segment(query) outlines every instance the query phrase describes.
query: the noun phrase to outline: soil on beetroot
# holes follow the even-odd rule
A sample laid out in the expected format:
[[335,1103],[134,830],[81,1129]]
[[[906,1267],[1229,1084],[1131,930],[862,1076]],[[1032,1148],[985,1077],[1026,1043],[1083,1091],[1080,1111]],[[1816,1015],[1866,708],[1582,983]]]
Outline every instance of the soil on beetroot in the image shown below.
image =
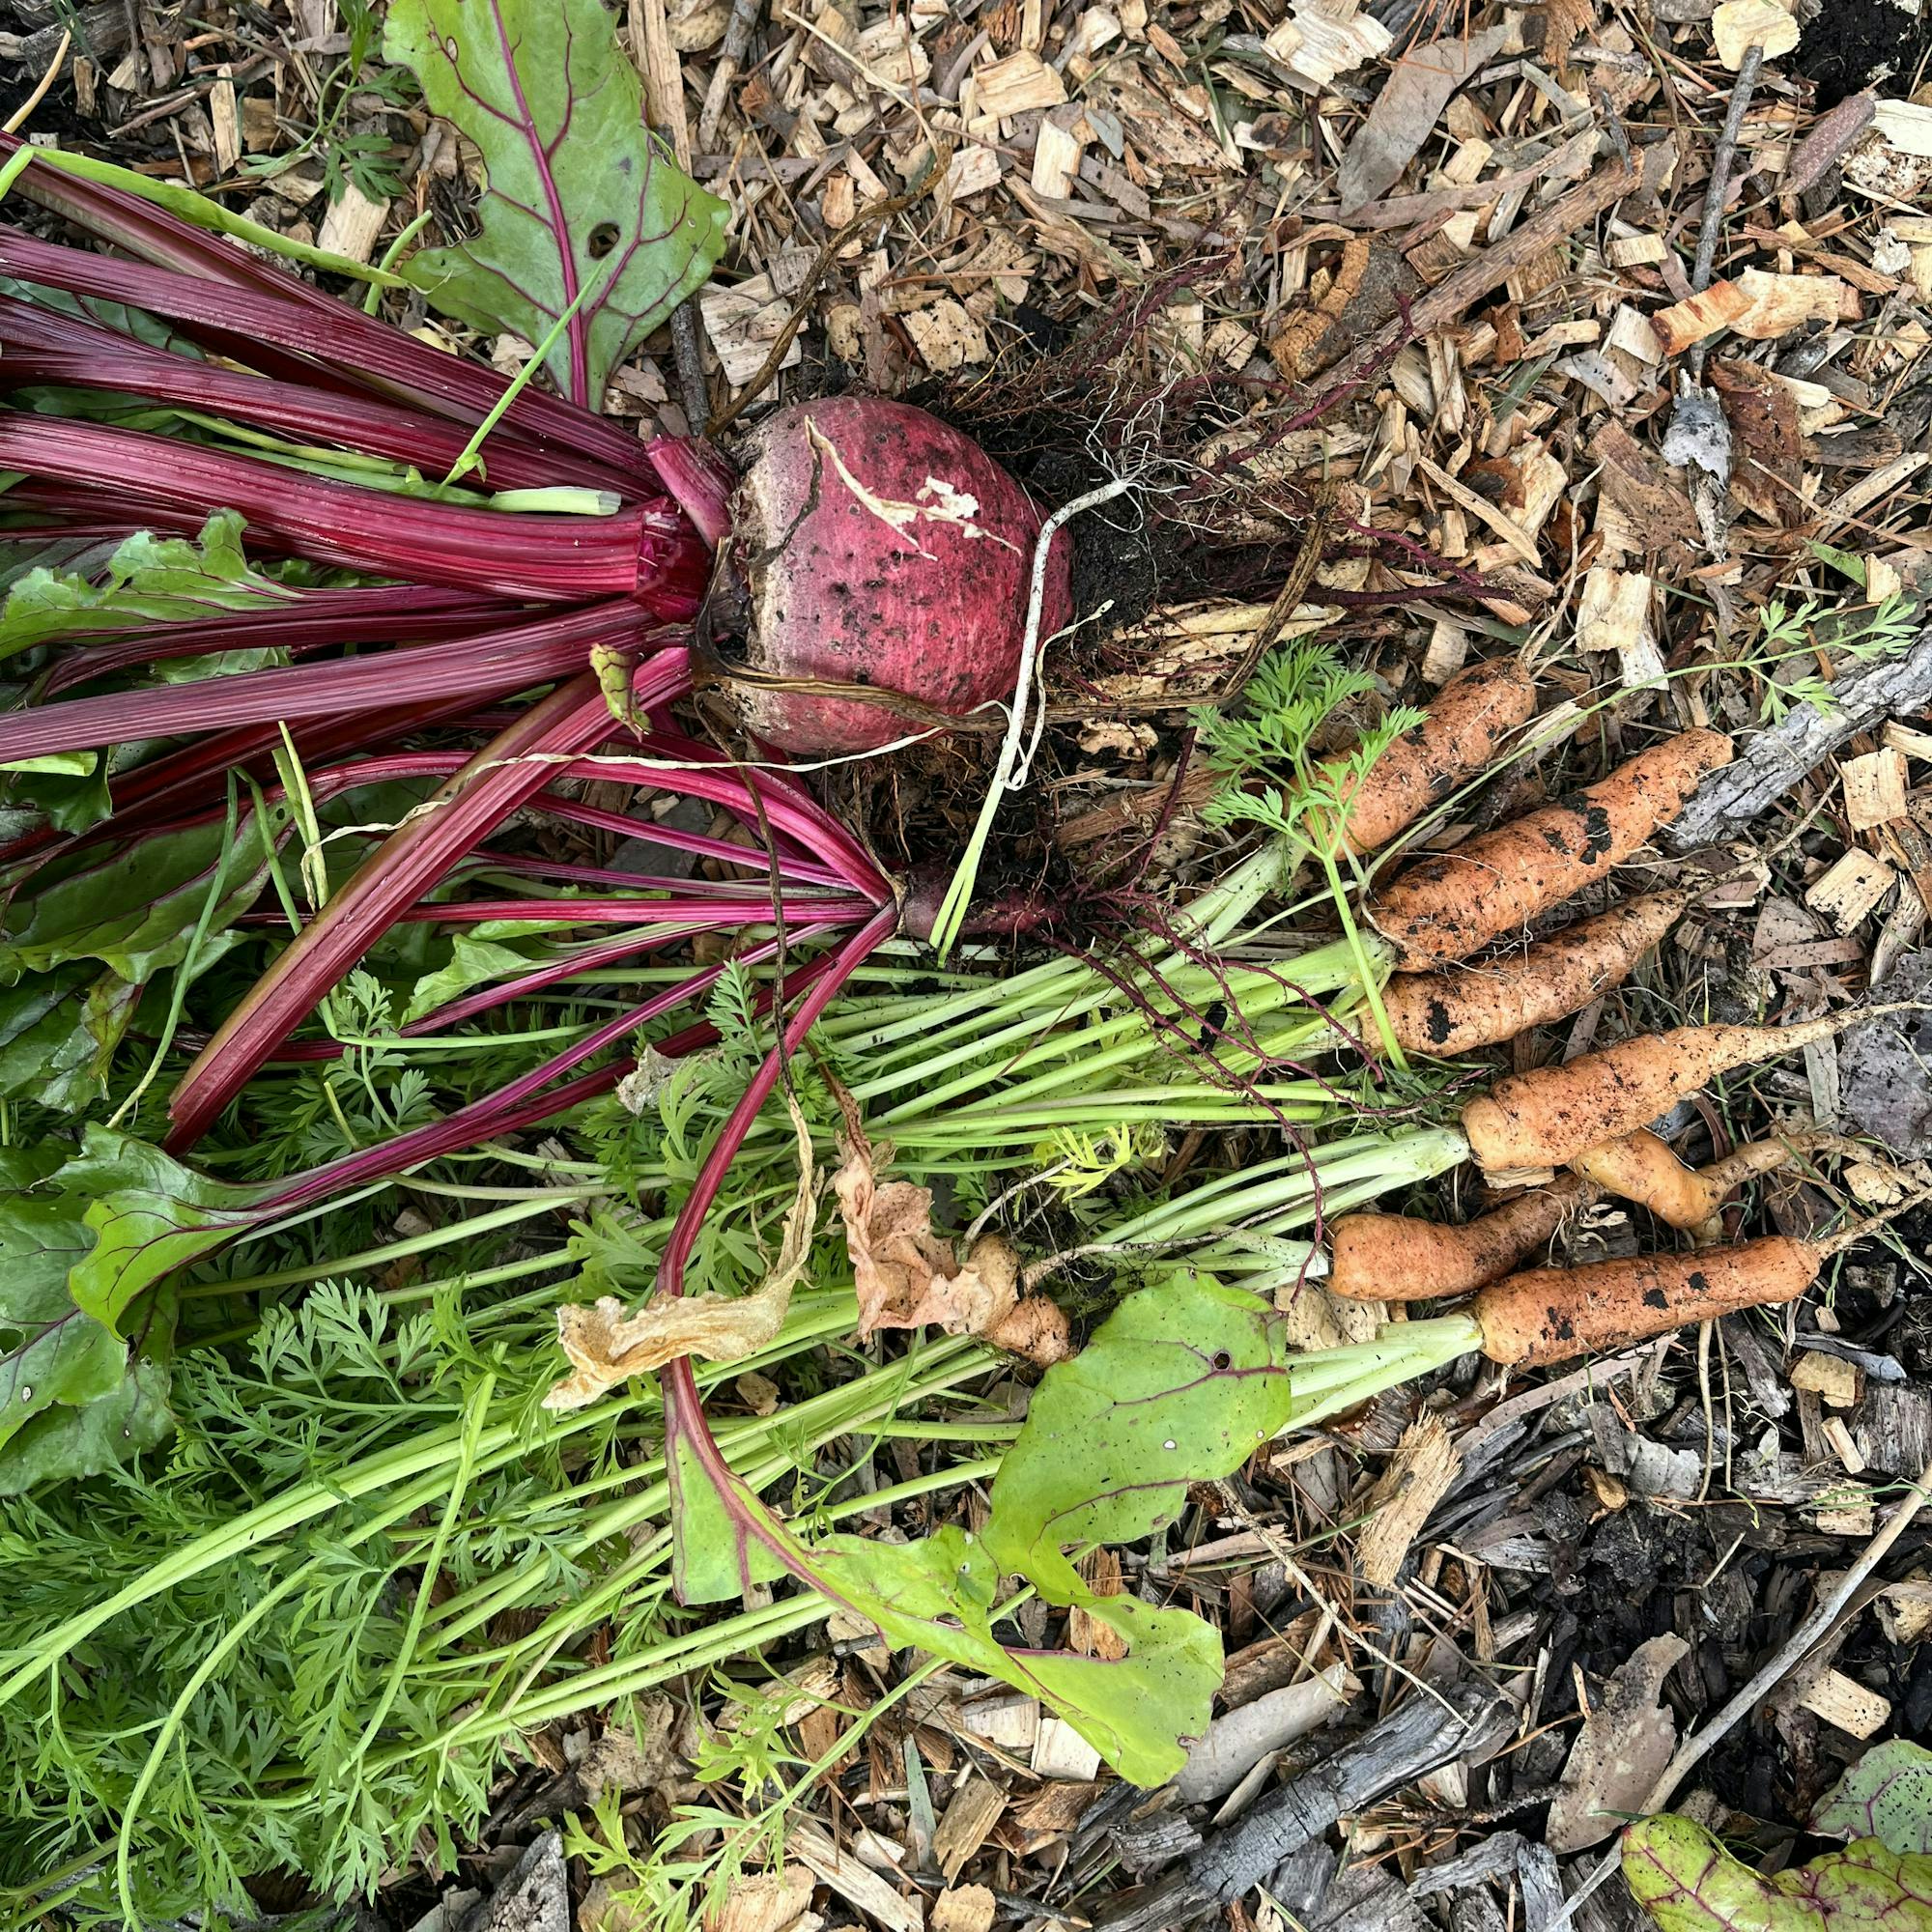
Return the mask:
[[1921,79],[1932,57],[1932,14],[1918,6],[1902,7],[1894,0],[1827,0],[1804,32],[1792,64],[1817,85],[1816,105],[1823,110],[1865,87],[1891,98],[1907,98]]

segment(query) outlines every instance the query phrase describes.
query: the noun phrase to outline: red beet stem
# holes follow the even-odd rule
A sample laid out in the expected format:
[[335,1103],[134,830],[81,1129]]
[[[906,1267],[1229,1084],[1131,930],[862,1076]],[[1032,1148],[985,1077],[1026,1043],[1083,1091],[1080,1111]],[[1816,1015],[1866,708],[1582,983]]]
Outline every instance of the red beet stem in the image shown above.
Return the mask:
[[300,556],[377,574],[527,598],[572,600],[611,593],[634,595],[651,614],[673,620],[694,613],[707,582],[708,558],[672,504],[660,497],[604,518],[511,514],[430,500],[322,479],[286,467],[136,431],[45,417],[0,412],[0,468],[99,490],[108,477],[119,501],[204,517],[220,508],[240,510],[254,535]]
[[630,599],[610,598],[584,609],[506,629],[329,662],[224,675],[185,684],[111,693],[0,715],[0,760],[14,760],[112,744],[309,718],[336,718],[354,710],[396,708],[461,693],[467,699],[514,693],[582,671],[595,645],[640,648],[651,629],[640,607]]
[[[376,848],[316,918],[274,961],[190,1065],[169,1098],[171,1152],[192,1146],[271,1053],[406,907],[414,904],[476,844],[557,776],[557,761],[599,742],[609,729],[609,704],[594,675],[586,673],[562,686],[480,752],[412,819]],[[635,679],[635,699],[645,708],[666,702],[689,690],[689,660],[682,650],[665,650],[643,664]]]
[[[0,298],[0,381],[9,384],[48,384],[130,394],[221,415],[306,442],[327,443],[414,466],[433,477],[448,470],[467,447],[470,432],[461,424],[398,404],[245,373],[138,344],[111,329],[9,298]],[[484,472],[493,488],[537,488],[566,483],[617,492],[631,498],[652,494],[607,466],[566,454],[492,441],[485,456]]]
[[645,454],[667,493],[676,500],[705,542],[715,550],[730,531],[728,501],[738,478],[720,452],[699,439],[659,436],[645,445]]
[[[251,361],[250,350],[265,344],[313,361],[368,391],[401,396],[421,408],[474,428],[501,400],[510,379],[464,357],[446,355],[278,270],[118,192],[32,166],[17,185],[89,230],[169,267],[133,263],[43,242],[0,224],[0,269],[27,282],[127,304],[222,336],[226,350]],[[528,384],[516,395],[485,447],[486,457],[506,440],[592,460],[637,481],[652,474],[639,442],[620,426]]]

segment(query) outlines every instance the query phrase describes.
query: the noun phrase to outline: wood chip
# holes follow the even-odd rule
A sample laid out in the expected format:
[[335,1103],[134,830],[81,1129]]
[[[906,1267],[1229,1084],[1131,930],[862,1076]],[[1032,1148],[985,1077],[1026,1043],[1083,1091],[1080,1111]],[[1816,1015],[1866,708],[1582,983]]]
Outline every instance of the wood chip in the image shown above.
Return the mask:
[[[712,348],[718,355],[727,382],[735,387],[750,382],[759,371],[791,312],[791,303],[776,296],[770,274],[760,274],[727,287],[713,280],[698,293],[699,314]],[[795,367],[803,357],[802,337],[794,337],[781,366]]]
[[1264,43],[1270,55],[1291,71],[1291,79],[1311,90],[1326,89],[1337,76],[1381,57],[1394,43],[1394,36],[1369,14],[1313,0],[1302,0],[1291,16],[1271,31]]
[[1608,249],[1611,266],[1621,268],[1646,265],[1662,262],[1670,251],[1662,235],[1645,234],[1612,239]]
[[364,196],[353,181],[344,181],[342,194],[328,205],[318,239],[318,246],[359,263],[370,261],[390,205],[387,201],[373,201]]
[[1735,287],[1746,304],[1728,323],[1734,332],[1757,340],[1776,339],[1813,321],[1832,323],[1842,316],[1850,286],[1837,276],[1773,273],[1748,268],[1737,277]]
[[1006,119],[1036,109],[1047,109],[1065,102],[1067,98],[1062,76],[1036,53],[1023,49],[977,69],[973,74],[980,112]]
[[990,360],[991,348],[982,326],[964,304],[948,297],[925,308],[907,312],[902,319],[923,361],[937,374]]
[[1849,933],[1876,909],[1894,884],[1896,876],[1891,867],[1876,856],[1854,847],[1842,855],[1804,894],[1805,903],[1833,922],[1841,932]]
[[835,1892],[891,1932],[924,1932],[924,1914],[920,1901],[904,1897],[887,1879],[858,1860],[850,1851],[843,1851],[818,1827],[803,1820],[792,1827],[787,1838],[787,1849]]
[[960,1707],[957,1726],[962,1733],[978,1737],[1015,1754],[1029,1754],[1036,1741],[1041,1714],[1037,1699],[1017,1693],[983,1696]]
[[1800,1696],[1801,1705],[1829,1723],[1860,1740],[1869,1739],[1885,1726],[1891,1715],[1891,1702],[1880,1693],[1861,1685],[1835,1669],[1828,1669]]
[[928,1920],[928,1932],[990,1932],[997,1913],[997,1899],[987,1887],[973,1885],[947,1890],[934,1899]]
[[1356,1538],[1357,1565],[1364,1579],[1377,1590],[1392,1588],[1414,1539],[1463,1466],[1447,1430],[1437,1417],[1426,1417],[1406,1430],[1391,1461],[1362,1506],[1367,1519]]
[[972,1777],[953,1794],[933,1834],[933,1860],[950,1883],[980,1849],[1006,1807],[1006,1794],[984,1777]]
[[1846,1424],[1841,1417],[1833,1416],[1825,1419],[1822,1425],[1823,1435],[1849,1474],[1856,1475],[1861,1473],[1867,1466],[1865,1459],[1858,1448]]
[[1036,1776],[1047,1779],[1084,1783],[1094,1780],[1101,1764],[1100,1752],[1069,1723],[1058,1718],[1048,1717],[1041,1719],[1030,1765]]
[[1735,322],[1750,305],[1738,284],[1720,278],[1706,290],[1653,313],[1649,320],[1664,355],[1677,355]]
[[1907,818],[1909,813],[1907,759],[1898,749],[1887,747],[1846,761],[1840,768],[1847,820],[1853,830],[1864,830]]
[[1885,1586],[1881,1592],[1876,1609],[1890,1640],[1901,1645],[1914,1645],[1932,1633],[1932,1579],[1922,1575]]
[[[814,1886],[813,1874],[804,1865],[787,1863],[779,1871],[736,1876],[714,1921],[707,1919],[708,1932],[791,1932],[808,1914]],[[604,1923],[624,1923],[623,1914],[612,1914]]]
[[1601,564],[1592,566],[1586,574],[1577,606],[1577,643],[1581,649],[1614,654],[1619,661],[1619,683],[1626,689],[1654,688],[1663,684],[1664,664],[1649,619],[1655,580],[1647,575]]
[[1788,1375],[1789,1383],[1795,1388],[1812,1390],[1825,1403],[1834,1407],[1847,1408],[1857,1405],[1861,1390],[1861,1376],[1856,1365],[1837,1356],[1816,1350],[1802,1350]]
[[1792,13],[1773,0],[1721,0],[1711,15],[1711,27],[1719,61],[1734,73],[1740,69],[1747,51],[1753,44],[1760,46],[1767,61],[1790,52],[1799,43],[1800,28]]
[[1041,120],[1036,141],[1030,183],[1036,193],[1057,199],[1069,199],[1077,181],[1081,159],[1092,134],[1083,113],[1077,105],[1068,103],[1050,109]]

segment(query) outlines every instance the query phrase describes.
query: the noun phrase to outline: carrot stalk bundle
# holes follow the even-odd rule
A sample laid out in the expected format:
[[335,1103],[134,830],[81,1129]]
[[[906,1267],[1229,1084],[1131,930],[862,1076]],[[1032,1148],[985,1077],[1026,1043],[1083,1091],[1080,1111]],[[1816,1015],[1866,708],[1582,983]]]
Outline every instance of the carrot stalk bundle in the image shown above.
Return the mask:
[[1517,660],[1495,660],[1469,667],[1443,685],[1430,704],[1423,722],[1393,740],[1344,800],[1343,848],[1359,856],[1379,849],[1492,761],[1504,738],[1530,719],[1535,709],[1535,680]]
[[1378,895],[1372,907],[1372,922],[1391,944],[1404,970],[1422,970],[1468,956],[1599,879],[1642,845],[1658,827],[1674,819],[1705,775],[1731,759],[1731,740],[1721,732],[1689,730],[1644,752],[1569,801],[1546,807],[1405,870]]
[[1576,1175],[1564,1175],[1546,1186],[1530,1190],[1466,1224],[1457,1226],[1399,1215],[1358,1211],[1339,1216],[1330,1226],[1330,1272],[1324,1284],[1329,1293],[1350,1299],[1405,1302],[1463,1294],[1501,1278],[1548,1240],[1566,1215],[1594,1198],[1594,1190]]
[[1688,892],[1645,895],[1533,945],[1520,957],[1445,971],[1396,975],[1384,989],[1383,1000],[1396,1038],[1406,1050],[1447,1057],[1513,1039],[1528,1029],[1570,1015],[1624,980],[1641,957],[1664,935],[1689,901]]
[[1565,1360],[1595,1350],[1620,1348],[1692,1321],[1709,1320],[1747,1308],[1794,1300],[1811,1285],[1833,1245],[1772,1236],[1722,1249],[1599,1262],[1571,1268],[1545,1267],[1522,1272],[1482,1289],[1472,1307],[1483,1332],[1483,1354],[1499,1363],[1536,1365]]

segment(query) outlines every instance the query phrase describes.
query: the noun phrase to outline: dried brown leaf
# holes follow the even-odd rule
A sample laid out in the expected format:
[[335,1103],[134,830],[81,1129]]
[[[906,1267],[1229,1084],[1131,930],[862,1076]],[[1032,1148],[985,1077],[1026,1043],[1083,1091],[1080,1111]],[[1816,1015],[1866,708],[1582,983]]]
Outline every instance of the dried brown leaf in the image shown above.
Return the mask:
[[1463,40],[1443,39],[1410,50],[1400,61],[1343,156],[1338,175],[1338,197],[1345,215],[1376,198],[1392,186],[1431,132],[1450,99],[1502,45],[1510,30],[1498,24]]
[[937,1326],[949,1333],[976,1335],[1043,1364],[1062,1359],[1068,1351],[1066,1319],[1047,1296],[1019,1299],[1019,1258],[1001,1236],[982,1236],[959,1264],[950,1243],[931,1230],[931,1190],[909,1182],[877,1180],[879,1156],[862,1134],[849,1133],[841,1141],[841,1163],[832,1181],[844,1224],[859,1307],[861,1339],[882,1329]]
[[1610,1838],[1630,1814],[1642,1810],[1647,1795],[1670,1758],[1676,1740],[1675,1719],[1667,1707],[1659,1707],[1659,1693],[1668,1673],[1689,1651],[1689,1644],[1675,1635],[1662,1635],[1642,1643],[1611,1678],[1605,1699],[1591,1712],[1573,1746],[1548,1822],[1546,1837],[1550,1850],[1564,1855]]
[[785,1217],[779,1255],[765,1282],[752,1294],[734,1297],[713,1294],[660,1297],[629,1316],[620,1298],[606,1295],[591,1305],[570,1304],[558,1308],[558,1343],[574,1370],[547,1392],[542,1406],[559,1413],[586,1406],[633,1377],[653,1371],[685,1354],[724,1362],[742,1359],[773,1342],[783,1323],[793,1288],[805,1270],[813,1233],[818,1178],[813,1167],[809,1125],[789,1091],[785,1095],[797,1139],[800,1172],[796,1196]]

